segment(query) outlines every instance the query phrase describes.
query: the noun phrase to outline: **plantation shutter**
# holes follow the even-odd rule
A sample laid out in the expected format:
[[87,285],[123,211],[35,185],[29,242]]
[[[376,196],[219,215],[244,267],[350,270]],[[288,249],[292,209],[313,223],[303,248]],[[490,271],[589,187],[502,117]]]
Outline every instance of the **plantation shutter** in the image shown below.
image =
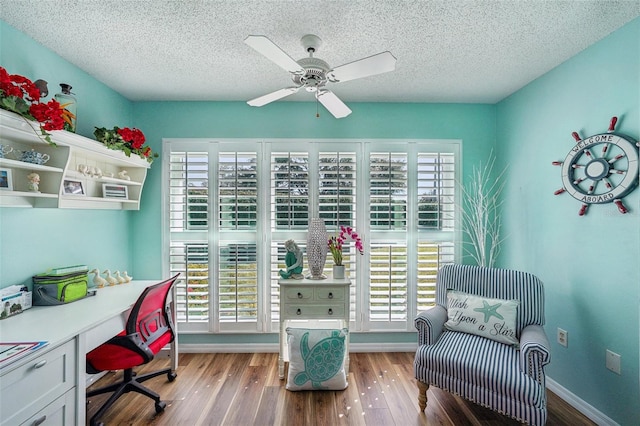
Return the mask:
[[437,272],[441,265],[454,262],[455,254],[453,241],[455,226],[455,154],[450,152],[420,152],[417,156],[417,203],[418,209],[416,231],[418,238],[417,247],[416,314],[435,304],[435,285]]
[[221,152],[219,156],[218,167],[218,192],[219,228],[223,230],[256,229],[257,221],[257,199],[258,195],[257,180],[257,153]]
[[371,245],[370,268],[371,272],[370,283],[369,318],[371,322],[382,321],[389,323],[396,321],[406,321],[407,317],[407,246],[402,244],[391,244],[375,243]]
[[208,230],[210,223],[209,200],[209,153],[201,150],[195,151],[180,150],[169,152],[169,176],[168,187],[169,209],[169,270],[171,275],[180,273],[181,275],[176,284],[176,315],[179,322],[187,325],[186,329],[208,330],[210,315],[210,288]]
[[219,320],[223,322],[256,322],[258,317],[258,290],[256,252],[256,243],[248,242],[240,244],[225,244],[220,246],[219,269],[218,300]]
[[216,298],[217,328],[221,331],[257,331],[259,294],[258,285],[258,253],[257,238],[259,204],[258,199],[258,155],[256,151],[237,151],[227,149],[235,144],[221,143],[217,158],[217,214],[218,220],[216,232],[218,243]]
[[[358,181],[357,174],[357,162],[356,151],[338,151],[334,152],[320,151],[318,165],[318,216],[324,220],[329,236],[337,235],[341,226],[350,227],[357,229],[357,186]],[[349,240],[343,245],[343,257],[342,261],[346,271],[346,275],[355,283],[358,278],[358,272],[356,265],[358,253],[355,248],[354,242]],[[357,297],[356,286],[352,285],[350,289],[351,295],[350,320],[355,322],[356,314],[356,303]],[[333,263],[329,252],[326,268],[330,269]]]
[[271,154],[271,213],[272,223],[270,227],[272,231],[292,229],[306,229],[309,219],[309,157],[307,152],[279,152]]
[[279,307],[279,287],[277,283],[280,277],[279,270],[286,270],[286,251],[284,244],[286,240],[293,239],[304,252],[306,244],[306,231],[308,227],[310,211],[310,168],[308,152],[293,152],[277,150],[270,153],[269,171],[270,175],[270,211],[268,228],[270,233],[269,259],[271,267],[269,272],[271,277],[268,297],[272,331],[278,331]]
[[208,154],[204,152],[181,152],[172,152],[170,156],[169,196],[170,231],[177,232],[191,230],[207,230],[209,223],[208,198]]
[[176,306],[177,321],[184,323],[201,323],[208,324],[209,320],[209,264],[208,245],[204,243],[192,242],[194,243],[172,242],[170,246],[170,275],[181,274],[176,284],[177,301]]
[[356,152],[321,152],[319,158],[319,217],[323,219],[328,229],[337,230],[340,225],[355,227],[356,211]]
[[370,224],[372,230],[377,229],[402,230],[406,229],[407,223],[407,153],[371,153],[369,166],[370,174]]
[[417,273],[417,286],[416,290],[417,298],[416,303],[417,309],[415,313],[416,315],[426,309],[435,305],[435,290],[437,273],[440,267],[445,264],[454,262],[454,246],[452,242],[446,242],[436,243],[425,241],[419,241],[417,248],[418,252]]
[[403,152],[372,152],[369,156],[369,213],[371,240],[370,246],[370,274],[368,285],[368,312],[369,330],[381,329],[404,328],[407,321],[408,295],[407,264],[408,260],[407,231],[408,222],[407,207],[409,201],[408,194],[408,154],[405,147]]

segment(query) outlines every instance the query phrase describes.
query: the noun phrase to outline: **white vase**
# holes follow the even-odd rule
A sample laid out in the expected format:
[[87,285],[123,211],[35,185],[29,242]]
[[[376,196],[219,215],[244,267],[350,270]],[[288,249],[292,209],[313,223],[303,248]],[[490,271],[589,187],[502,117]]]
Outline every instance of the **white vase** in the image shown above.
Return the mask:
[[327,257],[328,249],[328,238],[324,221],[316,218],[310,220],[307,238],[307,245],[306,249],[308,266],[311,273],[307,278],[316,280],[325,279],[326,277],[323,272]]
[[335,279],[344,279],[345,277],[345,266],[343,265],[333,265],[333,272],[332,277]]

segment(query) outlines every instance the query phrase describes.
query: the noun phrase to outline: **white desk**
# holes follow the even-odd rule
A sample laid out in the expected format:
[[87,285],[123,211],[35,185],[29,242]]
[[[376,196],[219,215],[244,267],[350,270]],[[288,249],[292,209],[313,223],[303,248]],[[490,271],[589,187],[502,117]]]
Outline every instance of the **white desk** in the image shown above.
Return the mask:
[[[350,288],[351,282],[349,278],[335,279],[328,277],[327,279],[321,280],[302,279],[298,280],[292,279],[280,279],[278,283],[280,288],[280,321],[279,344],[279,378],[284,379],[284,368],[286,333],[286,323],[290,320],[340,320],[345,328],[349,328],[350,308]],[[349,335],[345,343],[346,356],[345,371],[348,377],[349,357]]]
[[[28,421],[32,424],[47,414],[47,423],[56,424],[84,425],[86,414],[85,394],[86,382],[86,354],[124,329],[129,310],[145,288],[159,281],[136,281],[126,284],[98,289],[97,295],[67,305],[31,308],[20,314],[0,321],[0,342],[49,341],[48,345],[27,356],[5,366],[0,371],[0,421],[2,425],[19,424]],[[177,340],[171,346],[172,370],[177,370]]]

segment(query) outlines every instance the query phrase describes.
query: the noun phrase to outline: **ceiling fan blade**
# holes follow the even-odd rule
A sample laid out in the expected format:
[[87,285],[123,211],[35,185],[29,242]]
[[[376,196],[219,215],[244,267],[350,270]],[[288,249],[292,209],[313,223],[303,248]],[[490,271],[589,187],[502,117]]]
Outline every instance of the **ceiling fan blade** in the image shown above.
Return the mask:
[[259,107],[269,103],[293,94],[299,90],[299,87],[287,87],[289,88],[284,88],[251,100],[246,102],[251,106]]
[[250,35],[243,41],[248,45],[267,58],[285,70],[293,74],[304,74],[304,69],[293,59],[268,38],[264,36],[256,35]]
[[384,73],[395,70],[396,59],[388,50],[381,53],[339,66],[328,72],[327,77],[331,82],[342,82]]
[[335,118],[342,118],[348,116],[352,111],[332,92],[324,89],[319,91],[315,94],[318,100]]

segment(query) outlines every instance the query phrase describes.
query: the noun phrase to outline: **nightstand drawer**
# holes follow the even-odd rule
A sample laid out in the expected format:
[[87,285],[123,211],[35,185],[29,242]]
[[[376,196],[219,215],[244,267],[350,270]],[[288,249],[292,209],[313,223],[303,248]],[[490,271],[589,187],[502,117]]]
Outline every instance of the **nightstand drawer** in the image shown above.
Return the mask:
[[345,287],[325,287],[327,288],[322,287],[323,288],[316,288],[316,299],[323,302],[328,301],[343,301],[345,298]]
[[316,305],[295,305],[286,307],[287,311],[286,312],[288,318],[294,318],[298,317],[305,318],[324,318],[328,319],[332,317],[342,318],[345,312],[344,308],[344,304],[320,305],[314,304]]
[[308,300],[312,299],[313,295],[313,288],[306,288],[294,287],[292,288],[287,288],[285,292],[285,298],[289,300]]

